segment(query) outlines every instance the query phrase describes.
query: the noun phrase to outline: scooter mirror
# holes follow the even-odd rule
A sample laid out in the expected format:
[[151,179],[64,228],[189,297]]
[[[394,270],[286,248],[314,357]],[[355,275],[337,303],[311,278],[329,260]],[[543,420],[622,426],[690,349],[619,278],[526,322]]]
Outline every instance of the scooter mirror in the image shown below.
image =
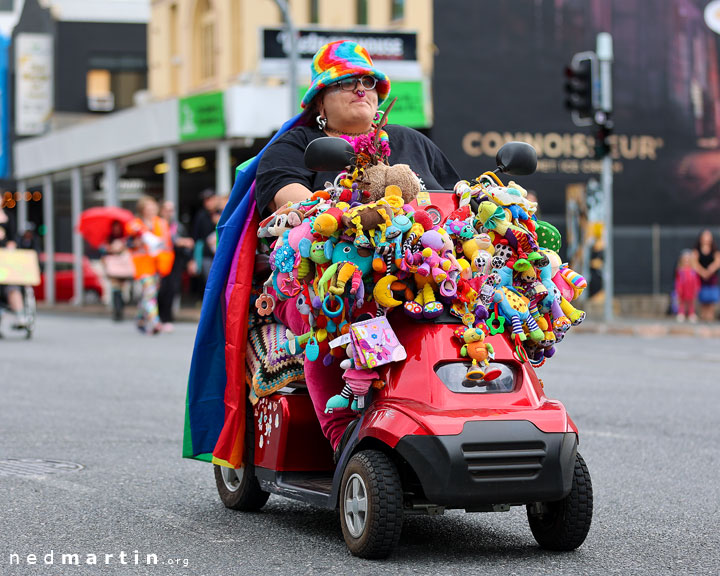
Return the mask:
[[347,141],[341,138],[333,137],[322,137],[314,140],[308,144],[305,150],[304,157],[305,166],[309,169],[318,172],[338,172],[353,164],[355,154],[353,146]]
[[499,171],[509,175],[518,176],[530,175],[535,172],[537,165],[537,155],[535,149],[529,144],[522,142],[513,141],[505,144],[498,151],[496,157],[496,162]]

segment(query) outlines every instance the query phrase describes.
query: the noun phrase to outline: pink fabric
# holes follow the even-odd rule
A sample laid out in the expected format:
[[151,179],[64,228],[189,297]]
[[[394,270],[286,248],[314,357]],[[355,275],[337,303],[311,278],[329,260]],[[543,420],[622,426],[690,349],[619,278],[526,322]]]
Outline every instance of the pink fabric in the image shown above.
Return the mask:
[[[357,414],[349,409],[333,409],[332,414],[325,414],[325,407],[329,398],[340,393],[344,385],[342,377],[343,372],[336,358],[328,368],[323,363],[321,357],[314,361],[305,360],[304,367],[306,384],[324,435],[327,437],[334,449],[337,446],[349,422],[357,418]],[[284,301],[276,301],[274,314],[278,321],[285,325],[296,335],[305,334],[309,329],[309,325],[305,323],[296,306],[297,297]]]
[[676,273],[675,284],[676,295],[680,301],[694,301],[699,293],[701,284],[699,275],[690,267],[683,267],[678,269]]

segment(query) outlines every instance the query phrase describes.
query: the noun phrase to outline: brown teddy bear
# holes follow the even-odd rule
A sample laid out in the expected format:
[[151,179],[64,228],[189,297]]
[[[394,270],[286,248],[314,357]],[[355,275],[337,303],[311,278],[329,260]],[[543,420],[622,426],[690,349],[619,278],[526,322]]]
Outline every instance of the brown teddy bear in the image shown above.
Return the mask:
[[358,183],[360,188],[369,192],[368,196],[361,199],[365,203],[375,202],[385,197],[386,187],[392,185],[396,185],[402,190],[402,194],[405,205],[413,201],[421,190],[420,182],[418,178],[409,166],[405,164],[398,164],[390,166],[383,163],[368,166],[364,169],[362,178]]

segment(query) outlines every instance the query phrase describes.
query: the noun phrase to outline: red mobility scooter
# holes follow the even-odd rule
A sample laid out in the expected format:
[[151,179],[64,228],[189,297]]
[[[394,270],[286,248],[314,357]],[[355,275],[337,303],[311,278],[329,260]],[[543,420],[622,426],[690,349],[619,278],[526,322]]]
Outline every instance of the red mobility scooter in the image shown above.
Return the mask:
[[[387,558],[399,540],[405,514],[440,514],[447,509],[463,509],[469,512],[507,511],[513,506],[526,506],[530,528],[540,547],[564,552],[581,546],[590,528],[593,505],[592,485],[587,467],[577,450],[579,432],[561,402],[545,397],[542,382],[504,333],[488,337],[496,355],[487,370],[498,376],[490,381],[468,381],[466,377],[470,363],[460,357],[460,345],[452,335],[460,320],[447,314],[419,323],[396,314],[390,318],[396,333],[407,352],[407,360],[384,366],[384,388],[371,390],[336,466],[327,439],[323,436],[307,390],[301,386],[283,390],[262,399],[248,412],[246,463],[239,469],[215,466],[217,489],[225,507],[246,511],[260,510],[271,493],[338,511],[346,545],[354,555],[366,558]],[[499,172],[518,175],[533,173],[536,161],[534,150],[506,145],[498,155]],[[439,191],[430,193],[432,206],[425,208],[440,219],[458,206],[455,193]]]

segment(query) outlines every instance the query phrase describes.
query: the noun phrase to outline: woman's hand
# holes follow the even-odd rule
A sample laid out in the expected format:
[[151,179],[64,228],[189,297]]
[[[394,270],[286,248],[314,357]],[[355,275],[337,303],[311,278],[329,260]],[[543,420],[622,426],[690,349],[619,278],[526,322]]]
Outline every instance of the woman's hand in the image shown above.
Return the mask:
[[276,193],[274,198],[269,205],[270,210],[275,211],[280,207],[289,203],[294,203],[306,200],[313,194],[308,188],[298,183],[292,183],[283,187]]

